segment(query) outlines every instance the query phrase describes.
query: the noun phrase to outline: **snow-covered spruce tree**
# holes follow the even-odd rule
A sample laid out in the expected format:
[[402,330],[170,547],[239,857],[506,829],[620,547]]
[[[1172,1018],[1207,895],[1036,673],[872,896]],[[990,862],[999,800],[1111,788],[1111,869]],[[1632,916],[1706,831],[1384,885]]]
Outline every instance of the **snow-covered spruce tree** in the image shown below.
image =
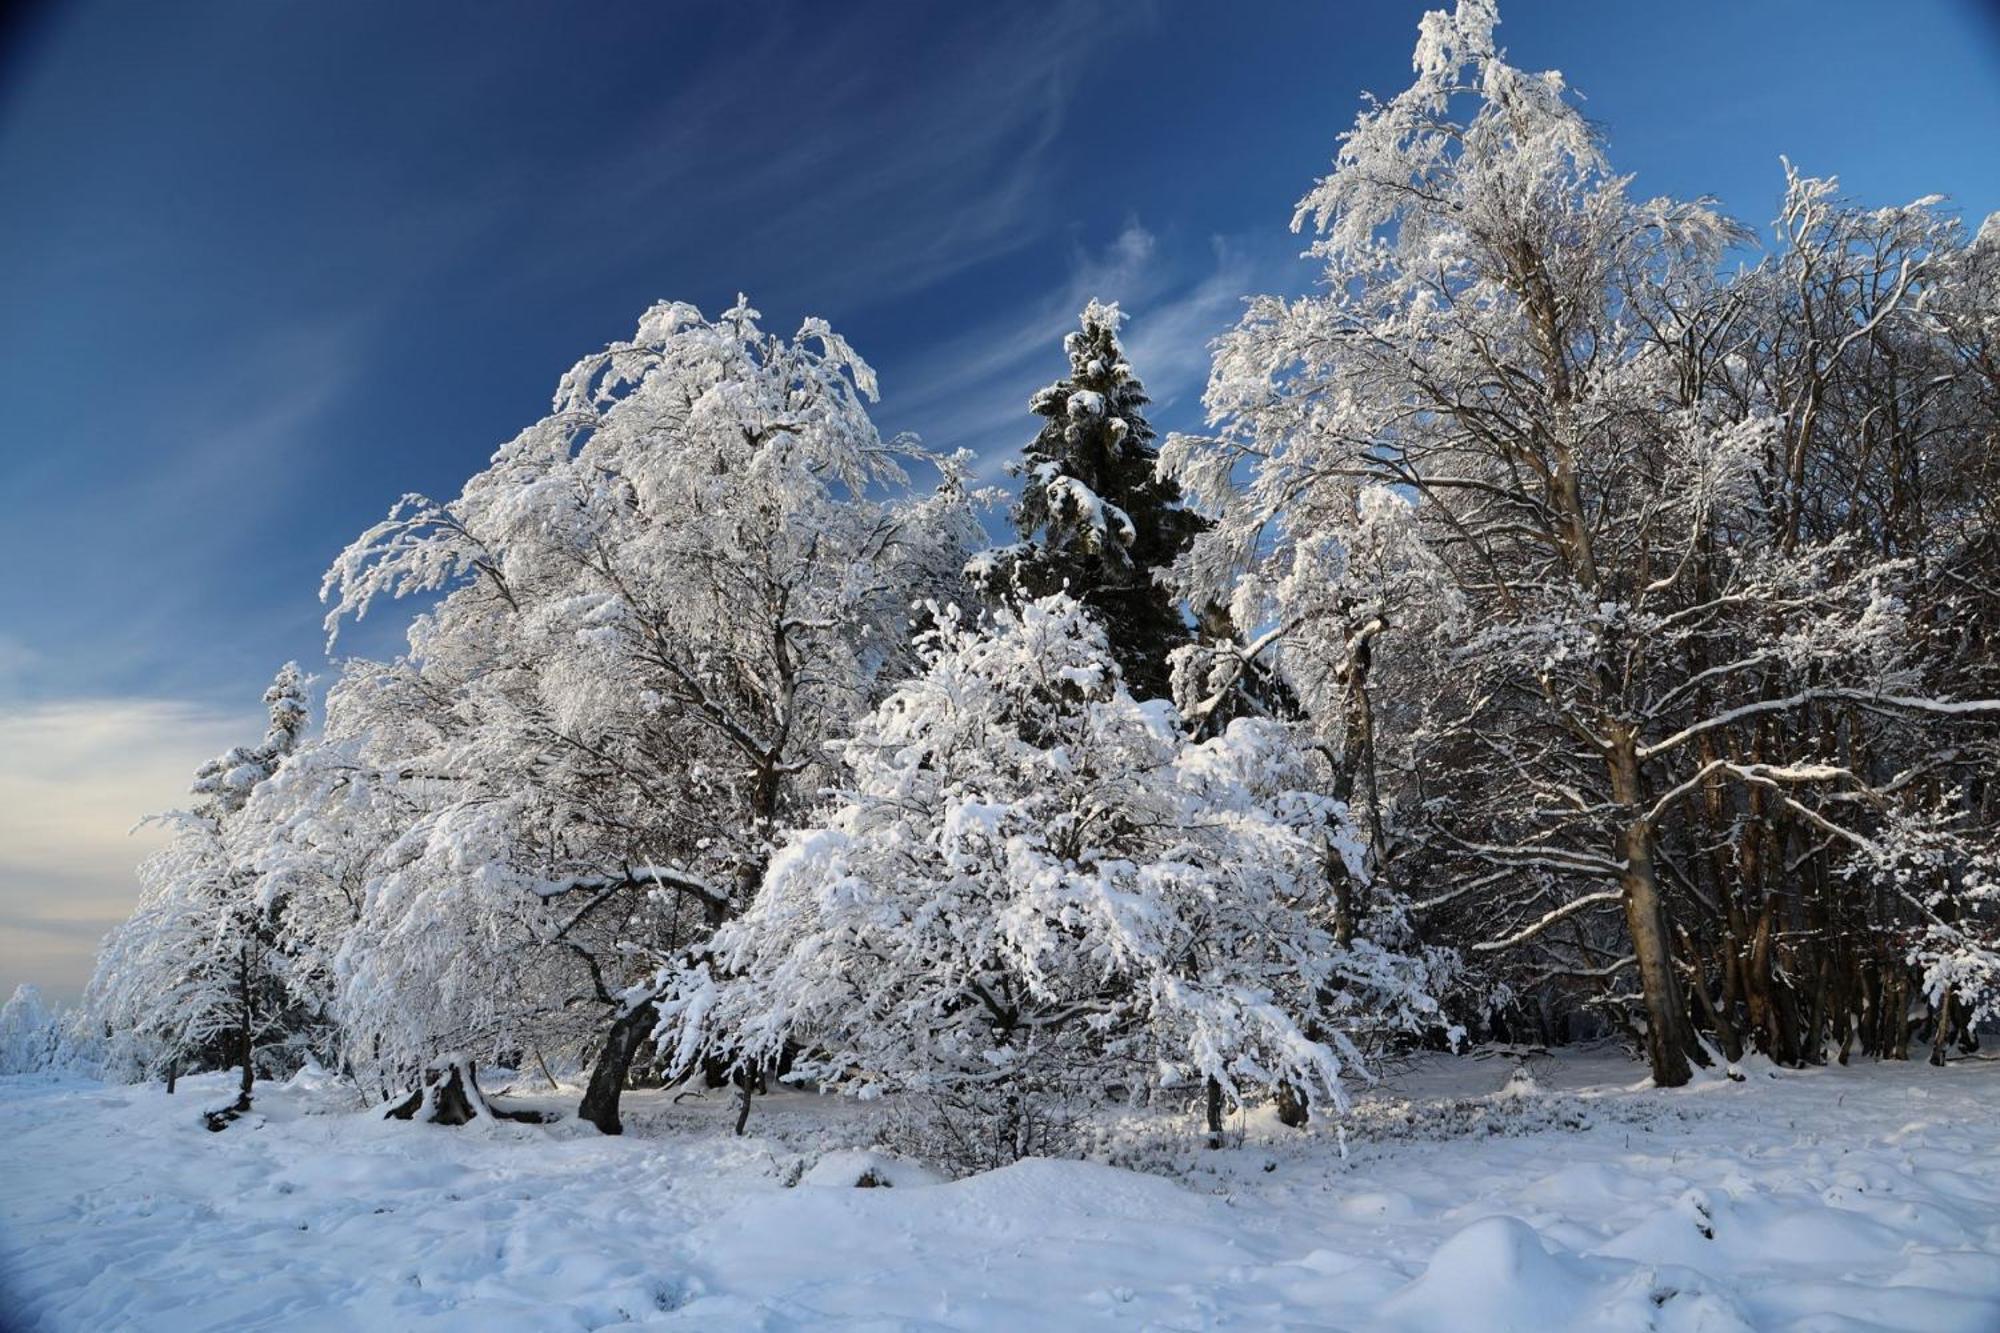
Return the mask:
[[1045,423],[1014,468],[1023,478],[1021,496],[1012,516],[1019,542],[977,555],[968,571],[993,599],[1017,602],[1067,590],[1105,626],[1128,687],[1142,699],[1168,694],[1168,657],[1191,636],[1173,596],[1157,577],[1182,553],[1203,522],[1182,504],[1178,485],[1157,473],[1153,430],[1142,413],[1149,399],[1117,340],[1123,317],[1117,305],[1091,301],[1080,316],[1080,328],[1063,340],[1071,373],[1033,395],[1029,409]]
[[1315,794],[1310,761],[1278,722],[1239,719],[1216,739],[1191,741],[1166,701],[1137,702],[1125,687],[1101,626],[1061,594],[999,610],[990,629],[973,629],[947,610],[927,640],[924,671],[885,700],[842,747],[841,792],[828,820],[790,836],[748,912],[717,930],[710,958],[673,976],[659,1032],[683,1068],[718,1049],[747,1064],[768,1064],[787,1048],[800,1051],[790,1074],[864,1096],[895,1091],[934,1108],[969,1166],[1064,1149],[1051,1133],[1088,1106],[1213,1089],[1235,1104],[1285,1083],[1322,1109],[1343,1104],[1342,1070],[1356,1065],[1366,1037],[1439,1024],[1429,992],[1448,960],[1391,951],[1395,905],[1381,899],[1372,929],[1339,939],[1326,865],[1358,853],[1342,805]]
[[287,663],[263,696],[271,721],[261,744],[234,748],[197,769],[190,791],[203,798],[190,809],[162,816],[176,830],[171,842],[140,865],[141,897],[135,913],[106,937],[84,1003],[92,1025],[109,1034],[109,1065],[140,1076],[165,1075],[170,1088],[178,1072],[237,1065],[241,1072],[233,1114],[250,1110],[259,1047],[287,1031],[289,1008],[280,977],[283,969],[272,921],[259,899],[258,878],[244,847],[243,812],[256,789],[270,778],[296,746],[306,721],[304,683],[296,664]]
[[[448,504],[410,496],[342,555],[326,579],[330,630],[383,595],[442,592],[437,607],[417,619],[403,661],[356,669],[355,707],[384,714],[370,762],[427,786],[425,810],[384,854],[345,960],[343,1013],[356,1040],[404,1071],[452,1050],[512,1051],[573,1042],[580,1015],[595,1029],[597,1048],[583,1115],[617,1133],[619,1089],[655,1017],[647,982],[662,957],[691,947],[756,896],[776,829],[800,815],[827,779],[825,745],[899,674],[908,656],[913,603],[960,596],[959,572],[976,530],[952,461],[878,435],[865,409],[875,378],[844,341],[815,319],[789,339],[764,332],[742,302],[712,322],[684,303],[657,305],[631,339],[583,360],[560,382],[553,413],[515,438]],[[943,482],[930,497],[904,498],[908,461],[936,468]],[[366,715],[342,724],[367,734]]]
[[[1376,692],[1417,711],[1404,803],[1427,817],[1400,877],[1425,880],[1425,920],[1530,981],[1557,976],[1599,989],[1607,1012],[1641,1034],[1660,1084],[1686,1081],[1697,1022],[1722,1034],[1744,1002],[1739,965],[1770,969],[1769,928],[1724,966],[1739,975],[1720,1002],[1694,964],[1688,933],[1741,909],[1742,877],[1813,855],[1933,929],[1945,915],[1905,882],[1910,873],[1961,877],[1980,853],[1962,818],[1889,767],[1852,764],[1828,713],[1960,726],[1996,710],[1924,684],[1898,562],[1849,534],[1799,523],[1821,478],[1797,462],[1809,401],[1736,386],[1756,341],[1746,289],[1718,279],[1720,254],[1744,235],[1704,205],[1629,199],[1557,74],[1525,75],[1500,57],[1490,2],[1470,0],[1423,20],[1413,87],[1363,113],[1294,222],[1315,225],[1324,293],[1292,302],[1261,298],[1219,348],[1207,400],[1219,434],[1170,444],[1167,464],[1219,518],[1185,567],[1197,582],[1249,567],[1276,599],[1264,622],[1280,640],[1318,623],[1320,676],[1373,675]],[[1411,497],[1413,532],[1459,609],[1405,601],[1383,622],[1463,627],[1433,654],[1365,662],[1346,644],[1378,618],[1349,623],[1339,607],[1292,611],[1281,573],[1310,538],[1354,546],[1367,484]],[[1878,281],[1842,285],[1865,309],[1805,355],[1823,364],[1889,327],[1921,269],[1892,262]],[[1681,837],[1696,806],[1732,836]],[[1414,647],[1417,639],[1378,631],[1363,642]]]

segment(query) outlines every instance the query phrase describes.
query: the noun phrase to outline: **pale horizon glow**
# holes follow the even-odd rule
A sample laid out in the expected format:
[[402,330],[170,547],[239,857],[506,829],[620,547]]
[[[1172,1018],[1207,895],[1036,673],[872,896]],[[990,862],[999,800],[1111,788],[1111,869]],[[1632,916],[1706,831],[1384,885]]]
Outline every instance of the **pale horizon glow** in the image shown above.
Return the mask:
[[0,999],[22,982],[37,983],[48,1001],[71,1005],[81,995],[101,936],[132,910],[138,891],[133,869],[142,858],[166,842],[166,830],[140,821],[183,803],[192,770],[205,759],[257,734],[254,710],[239,718],[175,700],[112,698],[0,707]]

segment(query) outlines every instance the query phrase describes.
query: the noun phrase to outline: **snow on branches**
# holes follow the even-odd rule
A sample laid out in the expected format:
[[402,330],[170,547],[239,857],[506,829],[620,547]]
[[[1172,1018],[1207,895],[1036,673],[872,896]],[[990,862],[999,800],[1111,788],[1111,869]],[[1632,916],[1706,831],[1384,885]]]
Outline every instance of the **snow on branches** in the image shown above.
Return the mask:
[[561,377],[551,406],[444,502],[410,494],[338,556],[322,582],[328,640],[387,599],[422,597],[393,661],[344,661],[314,737],[295,666],[271,684],[266,736],[204,764],[173,842],[143,867],[139,910],[106,942],[86,1015],[129,1073],[239,1062],[246,1072],[309,1053],[389,1094],[447,1070],[531,1057],[590,1071],[581,1115],[611,1133],[635,1060],[752,1084],[773,1073],[932,1107],[989,1161],[1060,1147],[1065,1119],[1112,1102],[1276,1100],[1285,1119],[1340,1107],[1359,1056],[1471,1025],[1623,1033],[1669,1086],[1715,1049],[1796,1064],[1948,1045],[2000,1011],[2000,495],[1999,220],[1968,232],[1936,198],[1875,210],[1792,168],[1767,247],[1705,200],[1635,199],[1563,78],[1508,63],[1493,0],[1463,0],[1422,20],[1407,89],[1366,104],[1294,214],[1322,278],[1309,296],[1255,298],[1213,349],[1206,433],[1155,441],[1117,305],[1092,301],[1062,343],[1068,374],[1032,396],[1014,543],[984,551],[963,460],[876,432],[874,373],[822,320],[775,335],[743,299],[713,317],[671,302]]
[[[340,726],[365,737],[375,766],[416,776],[422,801],[380,855],[354,937],[342,953],[346,1019],[405,1069],[447,1050],[535,1045],[573,1051],[603,1016],[626,1016],[631,985],[755,896],[775,832],[820,789],[827,741],[870,705],[907,658],[912,604],[960,596],[956,577],[976,528],[954,461],[878,435],[864,407],[876,384],[866,364],[822,322],[809,319],[790,340],[761,330],[757,312],[741,302],[712,321],[684,303],[654,306],[631,339],[581,361],[560,381],[552,413],[513,439],[449,504],[408,497],[341,555],[325,579],[329,634],[384,595],[442,594],[412,628],[408,657],[386,668],[354,667],[355,685],[340,695]],[[907,464],[939,474],[932,495],[909,495]],[[675,867],[674,874],[636,875],[633,867]]]
[[1125,688],[1098,626],[1060,594],[1002,611],[983,629],[944,611],[925,645],[925,669],[868,715],[842,749],[841,795],[827,820],[790,836],[748,912],[717,930],[705,960],[673,976],[659,1032],[681,1066],[721,1052],[745,1068],[773,1067],[788,1049],[799,1052],[790,1073],[865,1096],[898,1090],[979,1116],[1009,1154],[1046,1147],[1024,1138],[1038,1100],[1073,1107],[1216,1083],[1231,1101],[1287,1083],[1319,1106],[1343,1104],[1342,1075],[1367,1035],[1440,1023],[1423,962],[1369,939],[1335,940],[1326,864],[1358,852],[1342,806],[1312,792],[1308,763],[1278,723],[1242,720],[1209,742],[1189,742],[1165,702],[1137,703]]
[[161,817],[175,829],[171,842],[140,865],[141,898],[136,911],[105,940],[84,1004],[89,1023],[105,1036],[108,1066],[145,1076],[188,1068],[240,1065],[243,1079],[235,1111],[248,1111],[259,1049],[270,1040],[309,1039],[316,1005],[287,986],[290,969],[255,863],[265,827],[246,811],[253,798],[295,751],[305,724],[304,680],[295,664],[287,663],[264,696],[271,724],[261,745],[235,748],[198,769],[191,791],[205,798],[192,809]]
[[[1725,274],[1723,252],[1751,238],[1706,203],[1631,199],[1559,76],[1515,70],[1494,44],[1495,7],[1485,0],[1424,18],[1410,88],[1363,111],[1293,221],[1315,231],[1321,291],[1292,301],[1261,297],[1217,348],[1207,399],[1215,434],[1171,440],[1163,460],[1215,520],[1178,571],[1191,596],[1230,594],[1255,639],[1183,671],[1183,699],[1200,708],[1228,684],[1232,657],[1276,660],[1363,783],[1406,812],[1407,872],[1458,881],[1424,889],[1433,925],[1488,952],[1532,944],[1526,984],[1589,978],[1650,1051],[1661,1083],[1684,1081],[1698,1020],[1731,1052],[1762,1042],[1780,1059],[1814,1059],[1832,1005],[1870,1006],[1877,1024],[1894,999],[1864,1000],[1858,956],[1800,958],[1818,996],[1779,975],[1771,932],[1832,941],[1855,921],[1881,916],[1932,937],[1947,916],[1876,870],[1956,841],[1930,873],[1955,883],[1992,835],[1973,754],[1991,754],[1992,678],[1943,669],[1928,625],[1943,589],[1926,568],[1990,525],[1951,474],[1993,409],[1970,366],[1983,354],[1929,311],[1962,308],[1949,279],[1978,266],[1934,200],[1873,212],[1842,207],[1829,184],[1791,176],[1775,254],[1755,270]],[[1910,843],[1908,813],[1941,801],[1951,812]],[[1408,501],[1386,527],[1385,491]],[[1964,583],[1949,597],[1984,604]]]

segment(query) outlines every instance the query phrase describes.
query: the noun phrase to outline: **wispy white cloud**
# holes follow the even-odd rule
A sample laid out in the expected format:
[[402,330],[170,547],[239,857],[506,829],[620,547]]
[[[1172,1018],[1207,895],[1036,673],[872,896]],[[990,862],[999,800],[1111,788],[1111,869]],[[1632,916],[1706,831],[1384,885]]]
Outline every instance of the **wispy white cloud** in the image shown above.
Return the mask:
[[[308,488],[310,461],[299,447],[317,421],[351,386],[356,365],[384,310],[353,307],[315,320],[301,320],[267,334],[259,345],[214,375],[201,402],[187,404],[156,428],[172,448],[165,460],[135,469],[128,486],[129,516],[171,532],[181,549],[211,545],[240,549],[241,536],[282,522]],[[186,525],[191,514],[228,520],[205,531]]]
[[1153,299],[1143,297],[1127,314],[1131,317],[1125,341],[1128,357],[1142,370],[1157,412],[1193,406],[1205,386],[1210,366],[1210,344],[1236,322],[1248,297],[1271,286],[1249,254],[1228,238],[1218,237],[1211,241],[1211,267],[1198,277]]
[[[808,43],[775,14],[760,40],[709,61],[652,114],[608,131],[564,169],[568,180],[523,182],[519,196],[537,201],[529,228],[518,215],[510,281],[574,280],[586,265],[622,270],[656,252],[667,233],[743,277],[742,264],[769,288],[762,298],[825,313],[915,290],[1026,244],[1047,230],[1059,188],[1046,159],[1100,44],[1118,30],[1099,4],[1085,2],[1045,13],[994,8],[966,12],[973,34],[952,61],[884,62],[897,29],[854,23]],[[756,126],[757,156],[742,153],[746,126]],[[772,70],[784,70],[785,96],[772,97]]]
[[191,773],[198,764],[254,731],[256,719],[164,700],[115,698],[12,705],[0,702],[0,994],[22,981],[35,981],[56,998],[73,998],[87,979],[99,938],[128,913],[136,899],[135,865],[165,840],[158,827],[133,829],[146,816],[182,804]]
[[886,379],[885,417],[920,434],[935,449],[969,448],[981,458],[981,474],[992,479],[1033,430],[1026,408],[1032,392],[1064,373],[1061,340],[1091,298],[1119,302],[1127,318],[1124,335],[1127,352],[1156,406],[1155,413],[1191,414],[1207,377],[1210,342],[1234,322],[1245,296],[1259,289],[1260,268],[1243,249],[1223,238],[1212,239],[1205,253],[1179,254],[1137,220],[1131,220],[1105,248],[1073,253],[1067,271],[1050,288],[1002,310],[991,319],[940,345]]
[[[71,450],[50,449],[5,481],[21,502],[0,549],[60,551],[51,581],[68,595],[47,597],[44,586],[20,580],[0,591],[0,614],[11,626],[0,638],[0,710],[11,696],[50,698],[76,693],[150,690],[183,695],[244,684],[197,673],[217,656],[183,651],[191,623],[226,624],[234,608],[219,605],[215,588],[238,578],[247,557],[295,555],[290,544],[338,456],[311,446],[351,386],[381,311],[356,306],[278,330],[211,369],[196,391],[175,386],[125,429],[146,447],[131,449],[117,468],[80,475]],[[291,618],[304,633],[299,647],[312,646],[311,584],[302,581]],[[28,609],[7,616],[9,602]]]

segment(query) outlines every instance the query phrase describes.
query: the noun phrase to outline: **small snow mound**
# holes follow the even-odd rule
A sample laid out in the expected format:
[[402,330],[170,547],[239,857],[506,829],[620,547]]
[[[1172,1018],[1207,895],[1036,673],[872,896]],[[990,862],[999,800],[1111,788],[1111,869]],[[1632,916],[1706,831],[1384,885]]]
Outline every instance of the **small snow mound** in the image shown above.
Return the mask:
[[1600,1162],[1567,1162],[1556,1170],[1534,1181],[1516,1193],[1518,1201],[1559,1212],[1569,1212],[1581,1205],[1609,1208],[1657,1197],[1659,1186],[1656,1180]]
[[1099,1163],[1066,1159],[1028,1158],[954,1182],[950,1187],[965,1207],[978,1207],[996,1215],[1049,1218],[1059,1217],[1142,1218],[1161,1224],[1173,1220],[1191,1221],[1204,1216],[1205,1199],[1166,1178]]
[[1783,1071],[1769,1056],[1756,1052],[1750,1052],[1728,1067],[1732,1077],[1777,1079],[1783,1077]]
[[1403,1222],[1413,1220],[1417,1215],[1416,1207],[1408,1195],[1392,1191],[1364,1191],[1346,1196],[1336,1205],[1341,1217],[1358,1220]]
[[1642,1221],[1591,1252],[1596,1255],[1611,1256],[1644,1263],[1672,1263],[1700,1271],[1713,1271],[1729,1257],[1732,1246],[1743,1238],[1732,1234],[1725,1246],[1716,1246],[1718,1231],[1734,1232],[1734,1213],[1726,1201],[1719,1203],[1702,1190],[1686,1189],[1670,1205],[1649,1212]]
[[919,1164],[874,1151],[849,1149],[826,1153],[800,1180],[803,1185],[834,1188],[873,1187],[910,1188],[941,1184],[944,1177]]
[[1571,1326],[1594,1297],[1593,1284],[1574,1264],[1549,1252],[1537,1231],[1519,1218],[1496,1214],[1465,1227],[1440,1245],[1424,1272],[1382,1306],[1402,1326],[1445,1333],[1477,1328],[1499,1333],[1537,1333]]
[[340,1076],[327,1070],[315,1059],[307,1054],[300,1069],[281,1086],[288,1091],[314,1093],[341,1088]]

